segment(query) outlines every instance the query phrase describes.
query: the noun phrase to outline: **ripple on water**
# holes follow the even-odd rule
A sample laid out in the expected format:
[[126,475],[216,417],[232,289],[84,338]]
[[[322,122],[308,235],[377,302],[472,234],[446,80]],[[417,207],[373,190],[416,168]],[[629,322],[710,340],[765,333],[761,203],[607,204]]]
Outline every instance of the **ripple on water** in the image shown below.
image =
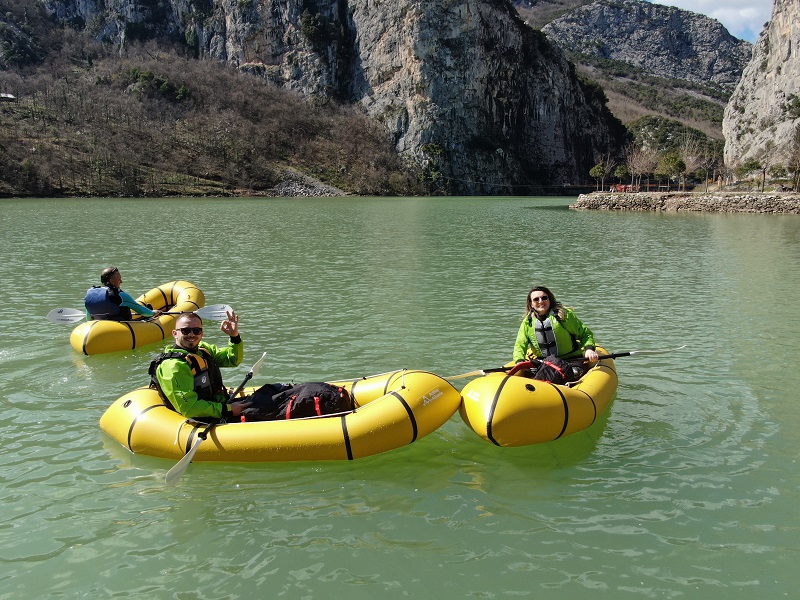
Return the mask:
[[[797,375],[789,368],[800,326],[794,316],[798,228],[787,221],[703,215],[601,214],[567,212],[565,200],[517,199],[404,199],[288,200],[251,199],[59,201],[35,214],[47,237],[28,229],[30,206],[4,202],[1,224],[7,245],[0,271],[0,302],[30,312],[25,328],[12,311],[0,316],[0,408],[0,502],[0,565],[0,598],[218,598],[346,596],[350,598],[399,597],[584,597],[588,594],[656,598],[743,595],[780,596],[794,591],[792,556],[797,544]],[[69,329],[49,323],[42,316],[56,306],[79,306],[80,296],[107,262],[123,264],[129,291],[185,276],[205,290],[209,303],[229,302],[241,313],[248,365],[262,350],[268,352],[263,381],[357,376],[404,367],[429,369],[447,375],[500,365],[508,359],[530,285],[545,282],[592,327],[600,343],[617,352],[689,346],[672,354],[631,356],[617,360],[620,382],[617,399],[591,429],[555,442],[527,448],[498,448],[477,437],[455,415],[443,428],[405,448],[355,462],[251,465],[192,464],[176,488],[165,488],[162,477],[175,462],[133,455],[101,433],[96,423],[108,403],[146,381],[146,368],[158,347],[88,358],[70,350]],[[204,259],[175,267],[173,232],[189,230],[206,241]],[[97,219],[117,219],[121,212],[137,215],[137,228],[118,229],[118,249],[96,234]],[[218,234],[221,205],[241,217],[236,240]],[[769,311],[742,315],[742,293],[757,289]],[[48,294],[24,295],[40,273],[48,273]],[[307,231],[332,232],[325,239],[301,235]],[[228,377],[244,377],[245,364]],[[211,341],[225,340],[212,328]]]

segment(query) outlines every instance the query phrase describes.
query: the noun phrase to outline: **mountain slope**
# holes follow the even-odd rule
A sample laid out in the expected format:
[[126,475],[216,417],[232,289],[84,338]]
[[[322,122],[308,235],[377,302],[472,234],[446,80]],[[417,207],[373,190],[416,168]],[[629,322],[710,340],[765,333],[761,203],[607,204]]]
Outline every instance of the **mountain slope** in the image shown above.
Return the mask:
[[[549,38],[565,51],[581,73],[601,86],[608,97],[610,110],[626,124],[644,116],[660,115],[678,120],[717,139],[722,139],[722,119],[724,108],[752,53],[752,45],[730,35],[718,21],[692,12],[637,0],[601,0],[572,8],[564,4],[564,14],[547,22],[542,28]],[[530,6],[526,0],[516,0],[521,14],[552,16],[556,11],[553,4],[543,3]]]
[[402,158],[423,172],[434,190],[448,193],[483,194],[528,193],[542,186],[586,182],[588,171],[600,155],[618,150],[625,131],[607,110],[598,89],[581,81],[561,51],[542,34],[524,25],[509,0],[397,0],[393,2],[355,0],[40,0],[59,22],[72,24],[92,38],[123,49],[134,41],[170,42],[202,60],[217,60],[320,102],[355,104],[384,127]]

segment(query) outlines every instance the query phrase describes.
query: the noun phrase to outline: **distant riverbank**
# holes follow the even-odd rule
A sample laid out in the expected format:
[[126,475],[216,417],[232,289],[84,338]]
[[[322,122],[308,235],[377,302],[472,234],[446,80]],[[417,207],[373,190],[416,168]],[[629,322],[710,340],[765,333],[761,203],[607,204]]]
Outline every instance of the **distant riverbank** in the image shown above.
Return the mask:
[[767,213],[800,214],[800,193],[792,192],[710,192],[706,193],[696,192],[651,192],[637,193],[615,192],[597,192],[589,194],[581,194],[570,208],[581,210],[619,210],[689,212]]

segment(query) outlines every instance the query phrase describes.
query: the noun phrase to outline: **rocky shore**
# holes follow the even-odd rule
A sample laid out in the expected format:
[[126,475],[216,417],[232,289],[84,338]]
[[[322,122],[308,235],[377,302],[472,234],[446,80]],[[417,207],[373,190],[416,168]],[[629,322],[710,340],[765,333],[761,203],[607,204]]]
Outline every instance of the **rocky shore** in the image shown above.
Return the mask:
[[287,174],[286,179],[274,187],[267,191],[267,195],[275,197],[332,197],[347,196],[348,194],[340,189],[334,187],[323,183],[313,178],[296,173]]
[[349,195],[345,192],[331,186],[311,184],[305,182],[287,181],[276,186],[268,191],[267,195],[275,197],[336,197]]
[[637,193],[615,192],[597,192],[589,194],[581,194],[570,208],[578,210],[624,210],[647,211],[690,212],[759,213],[772,214],[800,214],[800,193],[792,192],[730,192],[720,191],[707,193],[697,192],[649,192]]

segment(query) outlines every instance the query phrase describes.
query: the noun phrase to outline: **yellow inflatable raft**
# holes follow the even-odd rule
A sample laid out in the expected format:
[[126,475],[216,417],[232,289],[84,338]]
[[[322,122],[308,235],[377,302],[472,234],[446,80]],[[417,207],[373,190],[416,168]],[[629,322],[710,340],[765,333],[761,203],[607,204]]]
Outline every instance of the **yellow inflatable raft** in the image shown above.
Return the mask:
[[[354,380],[330,382],[348,389],[355,400],[356,410],[341,415],[289,420],[219,424],[211,430],[206,440],[199,445],[193,461],[220,461],[237,462],[351,460],[380,453],[409,444],[431,433],[445,423],[458,409],[461,399],[459,392],[448,382],[436,375],[421,371],[403,370]],[[122,396],[109,407],[100,420],[100,426],[104,431],[132,452],[178,460],[190,449],[205,425],[185,418],[165,405],[156,390],[142,388]],[[242,394],[252,393],[253,389],[246,390]]]
[[[610,404],[616,392],[618,380],[613,359],[605,359],[600,361],[579,380],[569,386],[559,385],[501,372],[487,374],[471,381],[462,390],[462,402],[459,411],[464,422],[478,435],[499,446],[522,446],[551,441],[588,428]],[[604,353],[604,349],[598,348],[600,354]]]
[[[74,349],[87,355],[129,350],[164,340],[173,330],[177,314],[164,314],[152,320],[140,319],[129,321],[95,320],[84,322],[73,329],[70,338],[70,343]],[[175,312],[193,311],[204,306],[205,297],[202,291],[188,281],[173,281],[162,285],[147,292],[136,299],[139,303],[151,305],[156,310]]]

